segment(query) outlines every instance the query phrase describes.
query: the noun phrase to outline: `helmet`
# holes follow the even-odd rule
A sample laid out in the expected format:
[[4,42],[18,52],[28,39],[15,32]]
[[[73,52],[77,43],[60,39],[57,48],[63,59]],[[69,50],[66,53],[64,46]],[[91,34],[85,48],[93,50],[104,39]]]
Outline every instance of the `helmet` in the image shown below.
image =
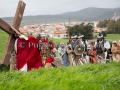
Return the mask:
[[97,38],[103,38],[103,34],[99,33],[97,36]]
[[80,38],[84,37],[84,34],[83,36],[80,32],[78,35],[78,38]]
[[46,36],[46,34],[42,32],[40,35],[41,36]]
[[77,38],[77,34],[76,36],[74,32],[71,36],[71,38]]

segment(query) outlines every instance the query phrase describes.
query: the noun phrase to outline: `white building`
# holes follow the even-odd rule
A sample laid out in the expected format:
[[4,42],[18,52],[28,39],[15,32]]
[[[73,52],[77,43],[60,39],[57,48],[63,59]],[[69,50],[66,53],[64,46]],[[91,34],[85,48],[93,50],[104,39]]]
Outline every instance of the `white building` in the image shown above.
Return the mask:
[[52,34],[48,35],[52,38],[67,38],[67,34],[66,31],[58,30],[56,30],[50,33]]

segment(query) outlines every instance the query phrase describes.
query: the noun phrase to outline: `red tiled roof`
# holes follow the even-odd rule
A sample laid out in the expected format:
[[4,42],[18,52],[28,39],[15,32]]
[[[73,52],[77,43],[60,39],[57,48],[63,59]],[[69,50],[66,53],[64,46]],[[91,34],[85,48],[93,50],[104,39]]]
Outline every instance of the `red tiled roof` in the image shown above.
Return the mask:
[[58,30],[56,30],[51,33],[53,34],[66,34],[66,31]]

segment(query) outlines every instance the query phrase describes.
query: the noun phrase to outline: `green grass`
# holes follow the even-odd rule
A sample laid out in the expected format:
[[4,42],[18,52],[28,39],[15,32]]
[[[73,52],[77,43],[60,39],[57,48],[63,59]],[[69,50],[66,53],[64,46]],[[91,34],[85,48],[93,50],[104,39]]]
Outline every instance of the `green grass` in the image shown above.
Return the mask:
[[63,42],[63,43],[67,43],[68,41],[68,39],[60,39],[54,38],[50,38],[50,40],[52,40],[55,44]]
[[6,41],[8,37],[8,34],[0,30],[0,61],[2,59],[2,55],[3,55],[6,44]]
[[104,38],[108,40],[108,41],[119,40],[120,40],[120,34],[108,34],[107,37]]
[[41,68],[37,70],[33,70],[29,72],[17,72],[19,71],[11,72],[4,72],[0,73],[0,90],[120,90],[120,63],[110,62],[112,63],[102,64],[88,64],[80,66],[72,67],[65,67],[57,68],[45,69]]
[[[104,37],[107,41],[111,42],[115,40],[117,41],[120,40],[120,34],[108,34],[106,35],[108,36]],[[96,41],[96,38],[93,39],[89,41]]]

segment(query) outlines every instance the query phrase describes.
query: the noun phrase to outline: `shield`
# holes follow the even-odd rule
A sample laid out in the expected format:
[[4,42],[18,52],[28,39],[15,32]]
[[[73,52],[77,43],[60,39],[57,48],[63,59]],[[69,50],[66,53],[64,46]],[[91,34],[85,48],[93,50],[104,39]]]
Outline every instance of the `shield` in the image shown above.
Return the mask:
[[75,50],[74,48],[74,53],[77,55],[81,55],[84,51],[85,48],[81,45],[76,45]]

